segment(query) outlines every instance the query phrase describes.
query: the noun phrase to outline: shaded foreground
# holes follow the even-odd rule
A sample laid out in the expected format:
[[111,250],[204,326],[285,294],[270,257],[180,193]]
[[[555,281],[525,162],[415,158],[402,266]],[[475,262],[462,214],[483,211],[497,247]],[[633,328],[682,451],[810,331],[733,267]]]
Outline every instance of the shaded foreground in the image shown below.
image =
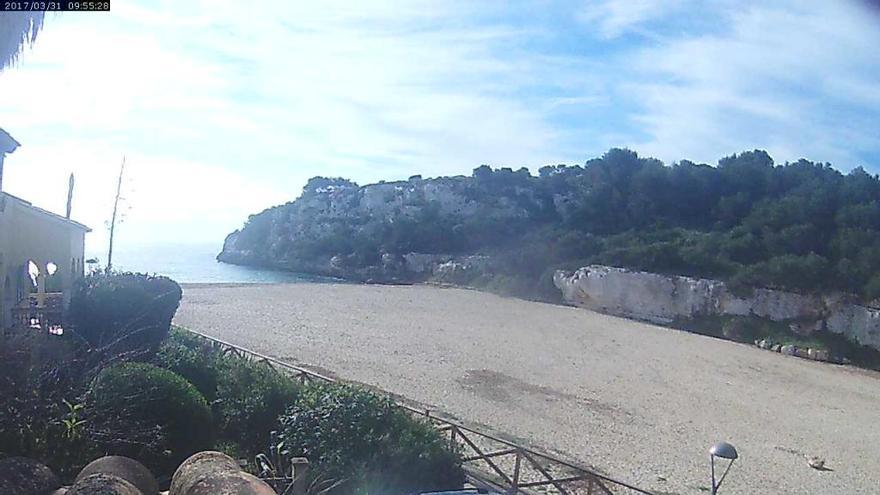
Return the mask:
[[[707,447],[718,440],[728,440],[739,448],[741,458],[725,482],[724,493],[870,493],[880,482],[880,432],[874,427],[880,405],[880,374],[771,354],[755,348],[571,308],[508,299],[471,291],[420,286],[372,286],[319,284],[261,286],[187,286],[175,322],[265,354],[302,365],[333,370],[339,377],[368,383],[534,444],[576,459],[614,477],[663,493],[702,493],[708,486]],[[825,456],[828,470],[819,472],[808,467],[805,456]]]

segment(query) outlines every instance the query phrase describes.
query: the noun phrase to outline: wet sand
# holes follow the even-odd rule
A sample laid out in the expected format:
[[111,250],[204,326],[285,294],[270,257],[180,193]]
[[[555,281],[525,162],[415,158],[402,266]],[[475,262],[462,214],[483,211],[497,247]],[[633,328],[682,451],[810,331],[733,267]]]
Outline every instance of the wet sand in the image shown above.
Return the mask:
[[[729,494],[880,494],[880,374],[780,355],[752,347],[567,307],[509,299],[474,291],[423,286],[376,286],[341,284],[186,286],[176,323],[292,363],[330,371],[342,378],[370,384],[542,448],[579,461],[620,480],[662,493],[702,494],[708,492],[708,446],[721,439],[733,443],[741,453],[720,493]],[[809,468],[804,456],[824,456],[828,471]]]

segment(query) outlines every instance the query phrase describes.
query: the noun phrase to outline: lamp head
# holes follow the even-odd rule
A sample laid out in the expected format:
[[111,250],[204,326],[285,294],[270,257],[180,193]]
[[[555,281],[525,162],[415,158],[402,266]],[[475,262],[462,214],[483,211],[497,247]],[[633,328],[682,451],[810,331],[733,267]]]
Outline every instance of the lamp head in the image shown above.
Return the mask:
[[712,456],[724,459],[734,460],[738,458],[738,454],[734,446],[726,442],[719,442],[712,446],[709,451]]

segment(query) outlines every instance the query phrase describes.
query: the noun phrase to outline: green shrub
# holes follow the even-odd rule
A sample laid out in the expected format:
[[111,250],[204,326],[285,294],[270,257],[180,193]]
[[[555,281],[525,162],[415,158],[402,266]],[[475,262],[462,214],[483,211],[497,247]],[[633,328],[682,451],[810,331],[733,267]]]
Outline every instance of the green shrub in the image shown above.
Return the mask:
[[278,429],[278,418],[295,398],[299,386],[292,378],[276,371],[265,364],[254,362],[233,355],[225,356],[217,352],[203,339],[182,329],[173,328],[169,336],[160,348],[154,361],[158,366],[168,369],[184,377],[198,389],[211,403],[217,432],[220,439],[228,444],[233,444],[248,457],[265,451],[270,439],[270,432]]
[[182,294],[180,286],[170,278],[130,273],[97,273],[81,279],[72,294],[68,318],[74,332],[94,348],[103,350],[109,354],[118,355],[124,353],[150,353],[156,349],[169,332],[171,321],[178,307]]
[[871,277],[867,283],[864,288],[864,292],[867,299],[871,300],[875,299],[880,298],[880,274]]
[[363,390],[347,386],[322,384],[305,386],[281,419],[282,450],[286,455],[308,457],[312,466],[312,475],[315,479],[341,481],[334,491],[341,493],[375,493],[398,494],[461,488],[464,480],[460,457],[431,425],[418,421],[396,406],[389,400]]
[[251,455],[265,451],[269,443],[271,431],[278,429],[278,418],[295,399],[298,393],[298,385],[292,378],[273,369],[266,364],[253,362],[234,356],[225,356],[217,361],[217,392],[214,410],[219,435],[222,440],[236,443],[246,452]]
[[213,403],[217,396],[218,376],[217,362],[219,357],[205,340],[194,334],[178,328],[172,328],[168,336],[159,349],[154,361],[157,366],[170,370],[186,379],[199,390],[209,403]]
[[193,453],[211,448],[213,444],[212,414],[204,398],[192,384],[173,372],[144,363],[125,363],[102,370],[93,383],[87,397],[88,433],[104,453],[132,457],[142,462],[159,476],[170,475],[181,462]]
[[83,434],[79,397],[84,391],[84,366],[73,340],[40,332],[27,332],[7,337],[0,346],[0,458],[9,455],[30,457],[49,465],[55,473],[66,479],[75,475],[90,458],[88,437]]

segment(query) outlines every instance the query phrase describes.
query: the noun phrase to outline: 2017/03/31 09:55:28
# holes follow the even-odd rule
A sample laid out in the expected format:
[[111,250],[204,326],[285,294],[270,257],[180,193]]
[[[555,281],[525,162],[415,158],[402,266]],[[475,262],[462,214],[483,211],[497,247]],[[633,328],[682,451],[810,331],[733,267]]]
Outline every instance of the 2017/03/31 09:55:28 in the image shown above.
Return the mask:
[[0,12],[12,12],[63,11],[67,12],[76,11],[110,11],[110,0],[87,1],[65,0],[34,1],[26,0],[4,0],[0,2]]

